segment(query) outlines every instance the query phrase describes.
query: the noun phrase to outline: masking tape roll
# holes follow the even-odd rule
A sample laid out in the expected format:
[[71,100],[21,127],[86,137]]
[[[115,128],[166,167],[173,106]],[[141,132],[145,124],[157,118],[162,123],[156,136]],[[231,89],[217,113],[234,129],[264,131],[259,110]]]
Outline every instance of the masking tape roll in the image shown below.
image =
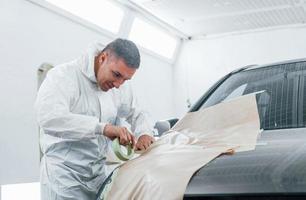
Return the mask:
[[132,158],[134,154],[134,150],[132,148],[131,144],[130,144],[126,146],[127,152],[127,153],[126,155],[123,151],[122,153],[121,145],[119,143],[119,139],[117,138],[115,138],[112,143],[112,148],[115,154],[118,158],[119,159],[123,161],[126,161]]

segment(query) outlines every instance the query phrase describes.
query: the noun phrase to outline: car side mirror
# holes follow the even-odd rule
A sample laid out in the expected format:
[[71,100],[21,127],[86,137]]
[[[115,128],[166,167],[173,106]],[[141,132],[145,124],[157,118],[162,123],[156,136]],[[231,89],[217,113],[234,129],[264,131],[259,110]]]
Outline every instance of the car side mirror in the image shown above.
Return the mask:
[[177,118],[173,118],[173,119],[164,120],[160,120],[156,122],[154,127],[157,131],[158,133],[157,137],[158,135],[159,137],[163,135],[163,133],[164,133],[172,128],[178,120]]

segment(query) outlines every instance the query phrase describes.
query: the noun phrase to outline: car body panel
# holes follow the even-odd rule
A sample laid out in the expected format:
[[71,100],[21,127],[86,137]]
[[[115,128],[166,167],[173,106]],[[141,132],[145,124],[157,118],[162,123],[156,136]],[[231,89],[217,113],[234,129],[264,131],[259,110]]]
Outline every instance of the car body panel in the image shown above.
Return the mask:
[[185,196],[214,195],[244,194],[281,193],[306,193],[306,132],[306,128],[300,128],[296,129],[290,129],[263,131],[260,135],[255,150],[251,151],[237,153],[233,155],[226,155],[218,157],[200,169],[191,179],[185,192]]

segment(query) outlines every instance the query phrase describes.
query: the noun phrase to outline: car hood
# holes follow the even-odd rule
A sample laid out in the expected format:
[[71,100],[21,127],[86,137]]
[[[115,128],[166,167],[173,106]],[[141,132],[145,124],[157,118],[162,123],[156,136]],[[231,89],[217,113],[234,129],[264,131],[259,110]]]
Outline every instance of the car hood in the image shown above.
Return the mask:
[[186,189],[185,196],[208,196],[234,194],[244,194],[287,193],[306,193],[306,128],[301,128],[297,129],[266,130],[261,133],[256,146],[255,150],[244,152],[235,153],[234,155],[223,155],[213,160],[197,171],[191,179]]

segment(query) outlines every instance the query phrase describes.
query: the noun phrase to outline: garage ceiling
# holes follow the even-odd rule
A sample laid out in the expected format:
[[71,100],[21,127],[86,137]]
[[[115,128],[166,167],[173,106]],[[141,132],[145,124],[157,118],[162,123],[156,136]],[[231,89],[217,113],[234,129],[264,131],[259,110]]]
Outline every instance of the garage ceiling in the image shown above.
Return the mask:
[[254,30],[259,30],[269,28],[285,27],[295,25],[306,25],[306,0],[128,0],[131,2],[144,9],[164,22],[170,25],[186,35],[194,37],[220,34]]

